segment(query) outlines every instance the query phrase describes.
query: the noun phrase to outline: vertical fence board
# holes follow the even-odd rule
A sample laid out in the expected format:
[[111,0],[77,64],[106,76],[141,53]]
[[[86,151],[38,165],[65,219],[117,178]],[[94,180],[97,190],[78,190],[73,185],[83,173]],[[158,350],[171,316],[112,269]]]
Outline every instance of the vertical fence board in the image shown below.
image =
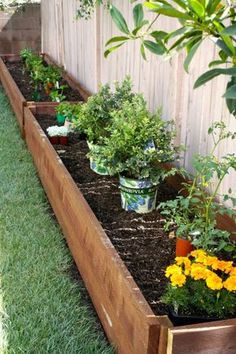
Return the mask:
[[[114,25],[107,11],[101,7],[95,13],[91,20],[75,20],[76,10],[78,4],[76,0],[42,0],[43,50],[49,54],[66,68],[70,74],[80,81],[83,86],[92,92],[96,92],[99,83],[111,82],[115,80],[122,80],[127,74],[132,77],[135,91],[143,92],[151,110],[155,110],[157,106],[162,106],[164,119],[174,119],[178,129],[177,142],[187,146],[182,163],[188,170],[192,170],[192,158],[195,153],[207,154],[213,144],[207,135],[208,128],[213,121],[223,119],[229,123],[232,130],[236,131],[236,122],[229,114],[222,96],[228,79],[223,77],[216,78],[203,87],[193,90],[193,84],[197,77],[208,69],[207,64],[216,56],[216,49],[209,39],[198,51],[190,68],[190,74],[185,73],[183,68],[184,54],[176,55],[171,62],[165,61],[160,57],[147,53],[148,61],[146,62],[141,58],[139,45],[136,41],[125,45],[105,59],[103,55],[106,42],[111,36],[121,34]],[[114,0],[114,3],[123,13],[132,29],[132,13],[129,2],[125,0]],[[157,25],[158,29],[169,30],[175,28],[175,20],[168,18],[161,17]],[[236,141],[230,141],[220,145],[218,152],[219,156],[236,150]],[[235,180],[236,174],[232,171],[223,184],[220,193],[225,193]],[[61,13],[56,11],[57,3],[61,3]]]

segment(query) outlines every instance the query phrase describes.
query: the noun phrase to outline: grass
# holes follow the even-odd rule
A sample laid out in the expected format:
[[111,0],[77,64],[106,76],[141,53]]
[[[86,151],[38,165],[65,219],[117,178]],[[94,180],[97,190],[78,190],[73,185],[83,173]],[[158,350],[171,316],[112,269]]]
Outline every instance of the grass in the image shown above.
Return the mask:
[[74,280],[70,274],[72,259],[64,241],[59,227],[50,215],[50,211],[42,188],[38,179],[30,156],[23,141],[21,140],[16,121],[5,96],[0,87],[0,353],[9,354],[55,354],[110,354],[114,352],[107,343],[102,331],[98,330],[97,320],[91,309],[84,301],[83,292],[83,284]]

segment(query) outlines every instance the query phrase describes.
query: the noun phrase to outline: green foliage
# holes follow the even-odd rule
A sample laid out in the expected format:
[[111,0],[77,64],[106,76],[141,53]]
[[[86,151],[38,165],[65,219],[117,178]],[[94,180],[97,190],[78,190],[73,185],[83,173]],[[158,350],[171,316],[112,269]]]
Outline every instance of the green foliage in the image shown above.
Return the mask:
[[43,87],[52,100],[56,102],[60,102],[66,99],[64,92],[68,85],[61,85],[60,82],[62,79],[62,70],[55,66],[51,65],[45,66],[43,62],[43,58],[35,53],[28,49],[23,49],[20,54],[23,61],[26,67],[30,74],[31,79],[34,84],[35,90],[33,99],[39,100],[40,98],[38,91],[41,87]]
[[[188,72],[190,64],[201,44],[207,39],[209,39],[214,42],[218,51],[218,59],[209,63],[209,67],[228,64],[226,68],[213,69],[205,73],[199,78],[195,84],[195,88],[200,86],[217,76],[221,74],[230,76],[230,82],[224,95],[229,111],[236,116],[236,87],[234,82],[236,62],[236,52],[235,41],[236,27],[235,23],[236,17],[235,5],[231,1],[211,0],[206,1],[198,0],[166,0],[164,1],[150,0],[135,5],[133,9],[133,14],[134,28],[130,29],[125,19],[120,11],[113,4],[110,8],[110,13],[113,20],[117,27],[126,36],[117,36],[109,39],[106,45],[108,47],[104,53],[105,57],[130,40],[140,40],[140,51],[143,58],[146,59],[146,49],[157,55],[166,55],[170,57],[176,53],[185,50],[187,55],[184,64],[184,68]],[[178,19],[179,26],[173,31],[167,33],[155,27],[158,19],[161,16],[172,17]],[[155,14],[154,20],[149,20],[145,19],[145,9],[149,10]],[[110,46],[115,42],[116,46]],[[136,1],[129,1],[132,3]]]
[[[228,154],[219,160],[215,155],[215,151],[220,142],[226,139],[235,139],[236,134],[229,132],[223,122],[215,122],[210,128],[208,132],[211,136],[214,142],[212,150],[209,155],[203,156],[199,155],[195,155],[193,161],[193,166],[195,170],[191,183],[184,183],[183,186],[188,193],[187,197],[178,196],[176,200],[171,200],[160,204],[161,213],[166,217],[167,222],[165,226],[167,230],[172,228],[176,228],[176,235],[188,238],[191,233],[197,231],[197,232],[192,238],[192,243],[198,248],[202,248],[211,252],[217,253],[227,249],[236,252],[235,246],[229,240],[229,233],[215,228],[216,224],[216,214],[218,213],[236,218],[236,212],[233,210],[224,206],[216,201],[216,197],[219,193],[220,188],[225,177],[232,169],[236,170],[236,154]],[[231,188],[228,193],[221,196],[224,201],[231,201],[234,208],[236,205],[236,199],[232,194]]]
[[234,315],[236,311],[236,296],[234,292],[230,292],[224,289],[219,292],[209,289],[203,280],[195,281],[189,279],[184,287],[174,287],[169,284],[164,295],[163,294],[162,301],[165,303],[173,307],[176,313],[189,315],[210,316],[219,318],[223,318]]
[[94,11],[96,6],[98,5],[102,5],[102,3],[105,7],[109,7],[110,3],[110,0],[79,0],[79,6],[77,10],[77,18],[83,19],[81,18],[88,19],[89,19]]
[[57,113],[65,117],[68,121],[73,122],[71,121],[76,121],[80,115],[80,113],[82,109],[82,104],[74,104],[66,102],[62,103],[60,103],[55,109]]
[[161,118],[160,110],[153,114],[148,111],[145,100],[142,95],[135,95],[131,101],[125,101],[121,107],[111,113],[112,120],[110,125],[106,129],[107,135],[103,140],[103,146],[99,154],[104,163],[112,174],[121,173],[127,177],[138,178],[136,179],[151,178],[155,183],[164,173],[160,167],[160,163],[176,159],[175,149],[173,143],[173,138],[175,134],[173,127],[173,122],[164,122]]
[[83,104],[81,111],[81,113],[78,118],[77,125],[80,131],[83,131],[87,135],[89,142],[95,144],[99,144],[101,139],[109,134],[107,128],[111,124],[112,116],[111,114],[113,110],[119,109],[124,101],[130,101],[134,95],[132,92],[132,86],[129,76],[120,84],[117,82],[115,85],[115,91],[113,92],[108,84],[101,86],[99,92],[88,99],[87,103]]
[[1,118],[0,133],[1,144],[0,175],[1,180],[0,189],[0,242],[1,246],[0,267],[0,301],[1,305],[0,322],[1,333],[0,338],[0,354],[21,353],[34,354],[38,353],[99,354],[111,354],[114,350],[108,345],[103,333],[98,325],[94,310],[90,305],[83,282],[78,279],[74,280],[71,274],[75,271],[72,258],[60,228],[51,216],[51,211],[38,177],[30,155],[25,146],[25,142],[21,139],[17,122],[9,103],[0,89],[0,114]]

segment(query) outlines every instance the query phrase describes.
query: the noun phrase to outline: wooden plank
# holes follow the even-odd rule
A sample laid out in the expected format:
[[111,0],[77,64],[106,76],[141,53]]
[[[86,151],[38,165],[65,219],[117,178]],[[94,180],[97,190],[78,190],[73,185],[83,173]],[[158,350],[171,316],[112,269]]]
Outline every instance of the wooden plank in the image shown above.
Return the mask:
[[231,319],[233,320],[220,321],[181,327],[169,329],[169,335],[168,339],[169,343],[167,354],[216,354],[220,353],[225,354],[236,354],[236,340],[235,336],[236,330],[236,319]]
[[30,109],[25,107],[25,125],[26,141],[33,158],[43,185],[53,209],[65,235],[72,254],[85,283],[108,337],[117,348],[117,352],[121,354],[157,354],[160,328],[159,321],[150,308],[104,231],[68,172],[35,119]]

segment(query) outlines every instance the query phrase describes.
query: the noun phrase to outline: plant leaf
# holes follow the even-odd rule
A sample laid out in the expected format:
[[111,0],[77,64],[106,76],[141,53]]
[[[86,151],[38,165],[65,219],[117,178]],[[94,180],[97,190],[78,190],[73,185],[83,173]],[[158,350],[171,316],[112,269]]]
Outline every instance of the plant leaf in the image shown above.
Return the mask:
[[144,16],[143,8],[142,4],[138,4],[134,7],[133,12],[133,16],[135,27],[137,27],[141,26]]
[[187,73],[188,71],[190,62],[191,62],[198,48],[202,42],[202,39],[201,39],[195,43],[191,48],[189,51],[189,52],[184,62],[184,68]]
[[199,87],[215,77],[222,74],[226,75],[235,76],[236,76],[236,68],[216,68],[208,71],[201,75],[196,81],[194,85],[194,89],[195,88]]
[[226,35],[236,35],[236,24],[234,24],[230,26],[225,28],[221,33],[221,34]]
[[150,34],[154,39],[158,41],[158,40],[162,40],[167,36],[167,32],[163,31],[154,31],[151,33]]
[[117,49],[125,43],[127,42],[123,42],[118,45],[112,47],[108,49],[104,52],[104,57],[107,58],[110,53]]
[[231,86],[226,90],[226,91],[223,96],[224,98],[231,99],[236,99],[236,84],[235,84]]
[[116,25],[119,29],[122,32],[128,34],[130,33],[128,27],[128,26],[123,16],[119,10],[114,6],[112,6],[110,10],[110,13],[112,18]]
[[168,4],[169,5],[161,4],[157,4],[151,3],[146,1],[144,4],[146,7],[150,8],[152,12],[159,13],[169,17],[173,17],[175,18],[188,20],[192,20],[192,17],[187,14],[177,10],[173,7]]
[[160,42],[155,42],[148,40],[144,40],[143,43],[146,48],[150,51],[155,54],[160,55],[164,54],[166,51],[166,49],[164,45]]
[[105,46],[109,46],[108,45],[113,43],[123,41],[128,40],[131,38],[124,36],[116,36],[114,37],[113,37],[106,42]]
[[189,0],[190,5],[192,9],[200,18],[204,17],[205,13],[205,9],[203,5],[197,0]]
[[140,51],[142,56],[145,61],[146,59],[146,55],[145,50],[143,42],[140,47]]

